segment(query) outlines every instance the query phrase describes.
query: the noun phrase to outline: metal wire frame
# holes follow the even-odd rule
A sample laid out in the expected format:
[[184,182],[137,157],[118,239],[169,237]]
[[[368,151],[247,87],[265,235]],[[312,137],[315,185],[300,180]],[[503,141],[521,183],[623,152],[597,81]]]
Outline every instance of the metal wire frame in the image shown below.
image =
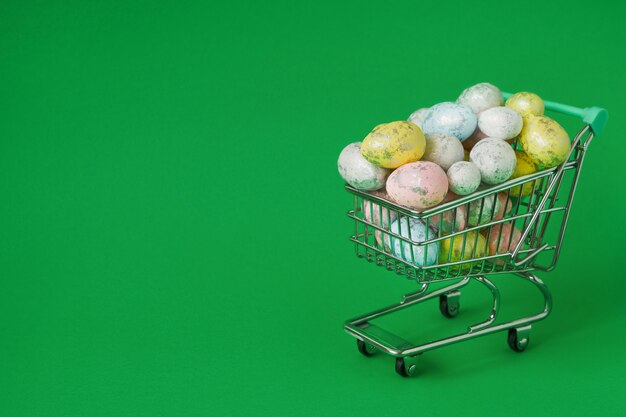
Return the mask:
[[[357,256],[422,283],[448,280],[468,276],[479,276],[515,272],[529,272],[536,269],[548,271],[554,269],[560,253],[569,215],[587,148],[594,136],[589,126],[584,126],[574,138],[569,156],[563,164],[472,193],[421,212],[397,205],[379,193],[362,192],[346,184],[346,189],[354,196],[354,207],[347,214],[355,223],[355,233],[349,239],[355,243]],[[557,239],[549,239],[547,233],[555,218],[560,221]],[[423,236],[415,236],[411,228],[418,222]],[[552,252],[552,257],[540,261],[538,255]],[[525,188],[529,190],[529,195],[523,196]],[[515,142],[514,148],[521,148]]]
[[[403,358],[415,356],[429,350],[508,329],[514,328],[527,333],[531,329],[531,324],[544,319],[550,314],[552,307],[552,297],[550,292],[543,282],[536,276],[529,272],[516,274],[522,279],[532,284],[540,291],[543,296],[544,302],[541,310],[533,315],[495,324],[498,314],[498,309],[500,302],[500,291],[493,283],[483,276],[467,277],[451,285],[427,293],[425,289],[426,285],[419,291],[404,297],[402,301],[361,316],[347,320],[344,324],[344,328],[349,334],[390,355]],[[493,302],[490,314],[484,321],[468,326],[466,331],[445,338],[416,345],[371,323],[372,320],[431,299],[443,296],[459,296],[458,290],[473,281],[482,283],[492,294]]]
[[[347,214],[355,223],[355,233],[350,239],[354,242],[357,255],[420,283],[420,289],[403,296],[399,302],[344,322],[344,330],[357,339],[358,350],[367,357],[379,351],[395,357],[395,370],[402,376],[414,376],[416,369],[415,360],[422,352],[497,332],[507,331],[507,342],[514,351],[521,352],[528,346],[532,324],[547,317],[552,309],[552,297],[548,288],[532,271],[553,269],[557,263],[586,151],[595,133],[600,133],[608,121],[608,112],[600,107],[581,108],[545,101],[546,109],[582,118],[585,125],[575,137],[566,161],[559,166],[480,190],[470,195],[453,199],[423,212],[418,212],[395,204],[379,192],[367,193],[345,186],[353,194],[354,206]],[[481,322],[468,326],[465,331],[440,339],[417,344],[386,330],[371,322],[382,316],[437,298],[441,313],[450,319],[459,313],[461,288],[476,281],[491,292],[492,302],[489,316]],[[536,287],[543,296],[543,309],[534,314],[505,321],[497,320],[500,303],[500,290],[486,275],[509,273]],[[429,285],[436,281],[444,282],[433,290]],[[411,230],[411,221],[415,226],[415,237]],[[461,245],[449,244],[455,240]],[[503,93],[506,99],[510,93]]]

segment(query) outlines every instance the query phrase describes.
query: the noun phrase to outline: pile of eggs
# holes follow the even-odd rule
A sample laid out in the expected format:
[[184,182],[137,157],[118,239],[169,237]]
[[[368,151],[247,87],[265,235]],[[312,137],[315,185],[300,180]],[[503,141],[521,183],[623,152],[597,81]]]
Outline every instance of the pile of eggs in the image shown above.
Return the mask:
[[[570,140],[565,130],[554,120],[544,115],[544,103],[537,94],[526,92],[514,93],[506,101],[498,87],[488,83],[479,83],[464,90],[455,102],[443,102],[428,108],[421,108],[412,113],[406,121],[395,121],[376,126],[361,142],[351,143],[342,150],[338,160],[339,173],[346,182],[357,189],[382,195],[400,205],[416,211],[423,211],[465,195],[563,163],[570,155]],[[426,245],[409,247],[398,239],[385,235],[383,239],[379,231],[376,237],[378,242],[397,256],[421,266],[436,264],[439,250],[452,262],[466,259],[467,245],[459,246],[463,241],[472,240],[470,247],[477,257],[483,254],[505,253],[519,242],[520,233],[513,224],[503,223],[492,227],[487,239],[478,233],[469,237],[459,236]],[[384,228],[415,242],[430,240],[438,233],[445,234],[501,219],[512,208],[505,192],[470,203],[468,209],[460,206],[450,217],[447,212],[440,215],[443,221],[433,218],[431,224],[442,224],[442,230],[435,230],[417,219],[388,218]],[[510,194],[523,197],[532,193],[532,183],[513,188]],[[497,227],[496,236],[507,233],[508,239],[494,241],[490,238]],[[379,211],[377,207],[370,207],[370,221],[377,221],[372,214]],[[514,149],[515,142],[520,144],[522,149]]]

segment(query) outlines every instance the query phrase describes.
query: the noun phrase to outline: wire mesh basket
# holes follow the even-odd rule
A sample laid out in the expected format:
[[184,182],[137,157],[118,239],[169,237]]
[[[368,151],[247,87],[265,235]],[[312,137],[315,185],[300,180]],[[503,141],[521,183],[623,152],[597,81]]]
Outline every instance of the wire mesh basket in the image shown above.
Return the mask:
[[[573,139],[568,159],[557,167],[543,170],[474,192],[420,212],[399,205],[390,200],[384,192],[364,192],[347,185],[346,190],[353,195],[354,204],[348,215],[354,222],[355,228],[350,240],[354,242],[357,256],[395,273],[417,281],[423,286],[416,292],[404,296],[400,303],[347,321],[343,327],[356,338],[359,351],[368,356],[379,349],[397,358],[396,371],[404,376],[414,373],[414,365],[408,360],[427,350],[470,338],[502,330],[509,330],[508,343],[515,351],[523,351],[527,345],[531,323],[545,318],[550,312],[551,296],[546,286],[532,271],[550,271],[555,267],[561,250],[571,208],[587,149],[593,138],[603,129],[608,117],[606,110],[595,107],[583,109],[547,101],[545,109],[580,117],[585,124]],[[492,312],[486,321],[468,327],[468,332],[425,344],[414,344],[375,326],[370,321],[380,316],[438,296],[441,310],[445,317],[454,317],[458,313],[460,288],[472,280],[477,281],[489,288],[493,296]],[[494,324],[498,312],[499,291],[486,275],[513,273],[536,285],[544,296],[544,308],[540,313],[498,325]],[[446,287],[427,293],[429,283],[457,280],[457,282]],[[512,147],[522,149],[516,141]]]
[[[420,282],[438,281],[466,276],[525,271],[536,269],[551,270],[555,265],[560,251],[585,149],[593,133],[585,127],[575,139],[576,145],[569,160],[565,165],[511,180],[497,186],[482,190],[420,213],[398,205],[384,197],[384,193],[366,193],[347,185],[346,189],[354,195],[354,207],[348,214],[355,222],[355,234],[350,239],[355,243],[357,255],[397,273]],[[560,224],[560,235],[551,239],[545,234],[551,222]],[[543,264],[537,262],[537,255],[543,252],[552,252],[553,256]],[[415,236],[415,222],[423,224],[428,232]],[[564,183],[568,184],[565,196],[561,188]],[[564,181],[569,176],[573,179]]]

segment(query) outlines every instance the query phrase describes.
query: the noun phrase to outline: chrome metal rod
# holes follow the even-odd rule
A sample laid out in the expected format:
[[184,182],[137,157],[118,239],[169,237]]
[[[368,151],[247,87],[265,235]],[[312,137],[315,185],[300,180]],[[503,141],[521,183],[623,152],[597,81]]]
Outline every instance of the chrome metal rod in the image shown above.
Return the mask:
[[459,282],[428,293],[420,295],[415,295],[409,300],[388,306],[362,316],[348,320],[345,323],[357,326],[368,321],[405,308],[415,304],[438,296],[447,292],[461,288],[469,283],[471,278],[469,277],[465,277]]
[[488,326],[492,324],[495,320],[497,318],[498,310],[500,303],[500,293],[497,287],[489,280],[483,276],[478,276],[473,278],[488,288],[491,292],[493,298],[492,309],[489,318],[485,321],[474,325],[468,326],[468,332],[472,333],[480,329]]
[[[536,286],[544,297],[544,305],[542,311],[531,316],[521,318],[496,325],[488,324],[477,330],[460,334],[419,345],[414,345],[401,338],[376,327],[380,333],[384,333],[384,337],[377,337],[368,334],[367,321],[372,318],[378,317],[432,297],[450,291],[451,286],[433,292],[420,299],[413,300],[408,303],[396,305],[375,312],[358,319],[350,320],[344,324],[345,330],[350,334],[375,346],[379,349],[393,356],[400,357],[414,356],[424,352],[470,339],[513,328],[521,328],[543,319],[550,314],[552,307],[552,296],[546,285],[534,274],[526,272],[515,274]],[[478,280],[490,289],[495,286],[490,281],[487,285],[485,281]],[[461,286],[466,284],[466,279],[456,284]],[[397,341],[395,345],[387,340]],[[494,300],[499,298],[494,295]],[[497,304],[495,310],[497,315]],[[363,324],[367,325],[361,328]]]
[[526,238],[531,230],[533,225],[538,219],[544,206],[549,198],[553,189],[560,181],[568,160],[572,153],[578,145],[583,134],[590,130],[589,126],[585,126],[577,135],[572,143],[570,151],[566,160],[566,162],[562,163],[557,169],[553,179],[548,186],[536,210],[529,223],[522,232],[522,235],[519,242],[513,251],[513,258],[516,258],[523,245]]
[[426,292],[428,288],[428,284],[424,283],[420,289],[414,292],[407,294],[405,294],[402,298],[401,303],[403,304],[411,300],[419,297]]

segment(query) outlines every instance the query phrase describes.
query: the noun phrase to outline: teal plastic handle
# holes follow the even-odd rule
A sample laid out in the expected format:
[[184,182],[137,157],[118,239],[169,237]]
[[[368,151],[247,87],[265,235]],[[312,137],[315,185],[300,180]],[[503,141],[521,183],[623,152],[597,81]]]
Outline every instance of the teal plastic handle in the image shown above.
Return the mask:
[[[580,117],[583,121],[585,123],[589,125],[596,136],[600,135],[607,123],[608,119],[608,110],[598,107],[581,108],[555,102],[544,100],[545,107],[546,109],[564,114]],[[504,99],[508,99],[512,94],[507,92],[503,92]]]

